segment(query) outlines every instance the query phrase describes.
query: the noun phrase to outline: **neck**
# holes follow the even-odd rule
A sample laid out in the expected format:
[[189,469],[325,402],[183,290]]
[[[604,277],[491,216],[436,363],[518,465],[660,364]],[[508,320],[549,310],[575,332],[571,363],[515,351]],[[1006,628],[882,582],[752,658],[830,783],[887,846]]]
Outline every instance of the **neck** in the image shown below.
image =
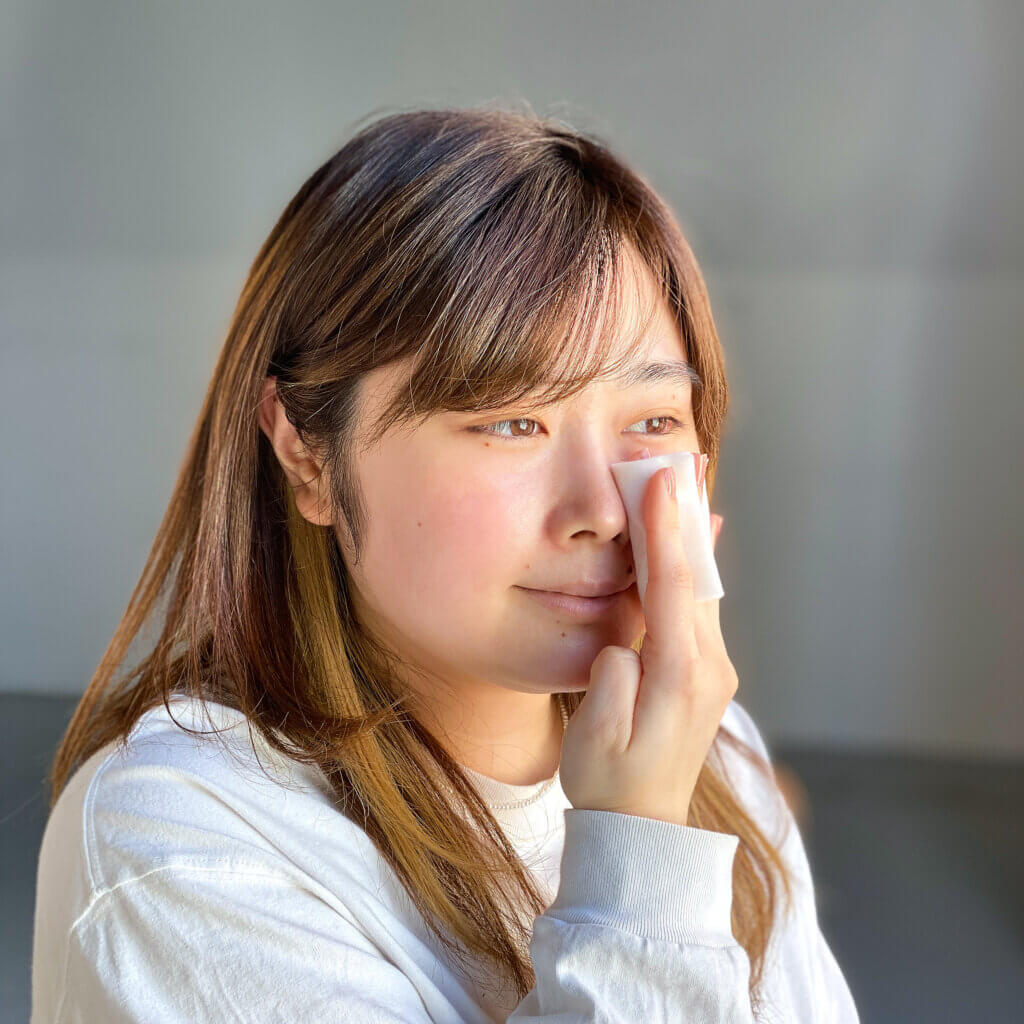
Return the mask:
[[462,766],[506,784],[531,785],[551,778],[559,768],[564,727],[557,697],[552,694],[525,694],[505,690],[476,702],[473,708],[432,707],[433,717],[431,727],[437,731],[450,755]]

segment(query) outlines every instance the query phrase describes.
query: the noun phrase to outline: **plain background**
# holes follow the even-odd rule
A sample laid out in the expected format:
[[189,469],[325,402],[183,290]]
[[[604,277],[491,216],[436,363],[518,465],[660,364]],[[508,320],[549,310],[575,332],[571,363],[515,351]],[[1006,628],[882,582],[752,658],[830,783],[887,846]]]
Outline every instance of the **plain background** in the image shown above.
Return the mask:
[[739,697],[771,741],[954,754],[1024,754],[1021,672],[1024,617],[1022,438],[1024,365],[1023,5],[1007,2],[608,3],[604,2],[444,3],[70,3],[4,2],[0,123],[3,420],[0,594],[0,691],[80,694],[97,666],[143,568],[239,290],[258,247],[299,185],[371,111],[519,101],[600,135],[652,182],[675,210],[704,269],[729,368],[732,400],[714,506],[727,520],[719,547],[724,635],[740,677]]

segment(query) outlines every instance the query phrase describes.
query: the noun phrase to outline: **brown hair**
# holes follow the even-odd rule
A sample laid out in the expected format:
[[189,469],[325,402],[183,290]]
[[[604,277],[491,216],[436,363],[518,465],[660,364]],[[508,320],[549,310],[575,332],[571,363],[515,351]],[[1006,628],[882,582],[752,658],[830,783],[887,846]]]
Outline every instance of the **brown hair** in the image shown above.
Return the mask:
[[[324,771],[340,810],[359,821],[440,940],[468,968],[466,952],[492,961],[522,998],[535,983],[525,929],[507,907],[525,908],[528,920],[546,908],[534,881],[458,764],[407,707],[390,650],[353,615],[346,564],[331,528],[312,524],[299,513],[283,470],[257,419],[261,391],[268,376],[301,440],[322,454],[339,523],[346,523],[357,561],[367,517],[352,472],[360,379],[367,372],[408,355],[415,360],[410,379],[368,434],[442,410],[491,410],[529,397],[552,403],[576,393],[606,368],[608,348],[593,331],[599,314],[613,303],[627,245],[644,258],[679,324],[688,359],[701,379],[692,394],[696,431],[709,460],[706,485],[713,490],[728,393],[722,353],[699,266],[665,202],[597,138],[529,111],[481,108],[395,112],[366,125],[308,178],[278,219],[248,272],[169,503],[130,603],[65,732],[51,771],[51,807],[73,771],[92,753],[114,740],[124,746],[139,715],[180,693],[236,707],[273,748]],[[719,742],[732,745],[771,776],[770,765],[721,727],[690,802],[689,825],[736,835],[732,929],[751,960],[750,991],[755,1006],[781,885],[790,898],[786,869],[777,851],[737,800],[720,767]],[[152,650],[116,682],[114,674],[163,593],[168,600]],[[565,703],[574,712],[584,694],[568,692]]]

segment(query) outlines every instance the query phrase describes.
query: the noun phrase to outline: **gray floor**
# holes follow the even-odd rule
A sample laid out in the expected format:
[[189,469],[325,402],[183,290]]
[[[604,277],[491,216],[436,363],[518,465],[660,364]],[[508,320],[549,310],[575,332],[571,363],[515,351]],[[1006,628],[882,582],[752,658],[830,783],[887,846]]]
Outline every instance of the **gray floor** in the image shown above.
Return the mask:
[[[775,754],[800,776],[810,795],[812,816],[803,833],[816,880],[821,925],[848,979],[865,1024],[1019,1020],[1024,963],[1024,763],[959,761],[779,749]],[[36,858],[46,815],[41,782],[75,701],[69,699],[0,695],[3,765],[0,811],[0,853],[4,867],[0,929],[2,1000],[6,1021],[27,1021]]]

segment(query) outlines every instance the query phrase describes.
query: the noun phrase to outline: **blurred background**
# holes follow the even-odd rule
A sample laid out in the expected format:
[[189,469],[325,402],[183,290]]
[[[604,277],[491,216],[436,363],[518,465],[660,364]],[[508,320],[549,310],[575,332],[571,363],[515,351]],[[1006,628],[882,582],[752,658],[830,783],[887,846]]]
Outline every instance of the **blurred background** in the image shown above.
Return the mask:
[[598,134],[647,177],[673,207],[705,271],[730,375],[731,403],[713,507],[727,520],[716,552],[726,591],[721,616],[743,703],[761,727],[801,821],[818,888],[819,918],[866,1022],[1011,1020],[1024,976],[1024,460],[1024,189],[1023,5],[1009,2],[575,2],[154,3],[3,0],[0,128],[3,422],[0,595],[3,908],[0,923],[2,1003],[27,1020],[36,858],[47,811],[42,783],[60,735],[123,613],[156,531],[235,301],[254,254],[296,188],[371,113],[425,106],[520,103]]

